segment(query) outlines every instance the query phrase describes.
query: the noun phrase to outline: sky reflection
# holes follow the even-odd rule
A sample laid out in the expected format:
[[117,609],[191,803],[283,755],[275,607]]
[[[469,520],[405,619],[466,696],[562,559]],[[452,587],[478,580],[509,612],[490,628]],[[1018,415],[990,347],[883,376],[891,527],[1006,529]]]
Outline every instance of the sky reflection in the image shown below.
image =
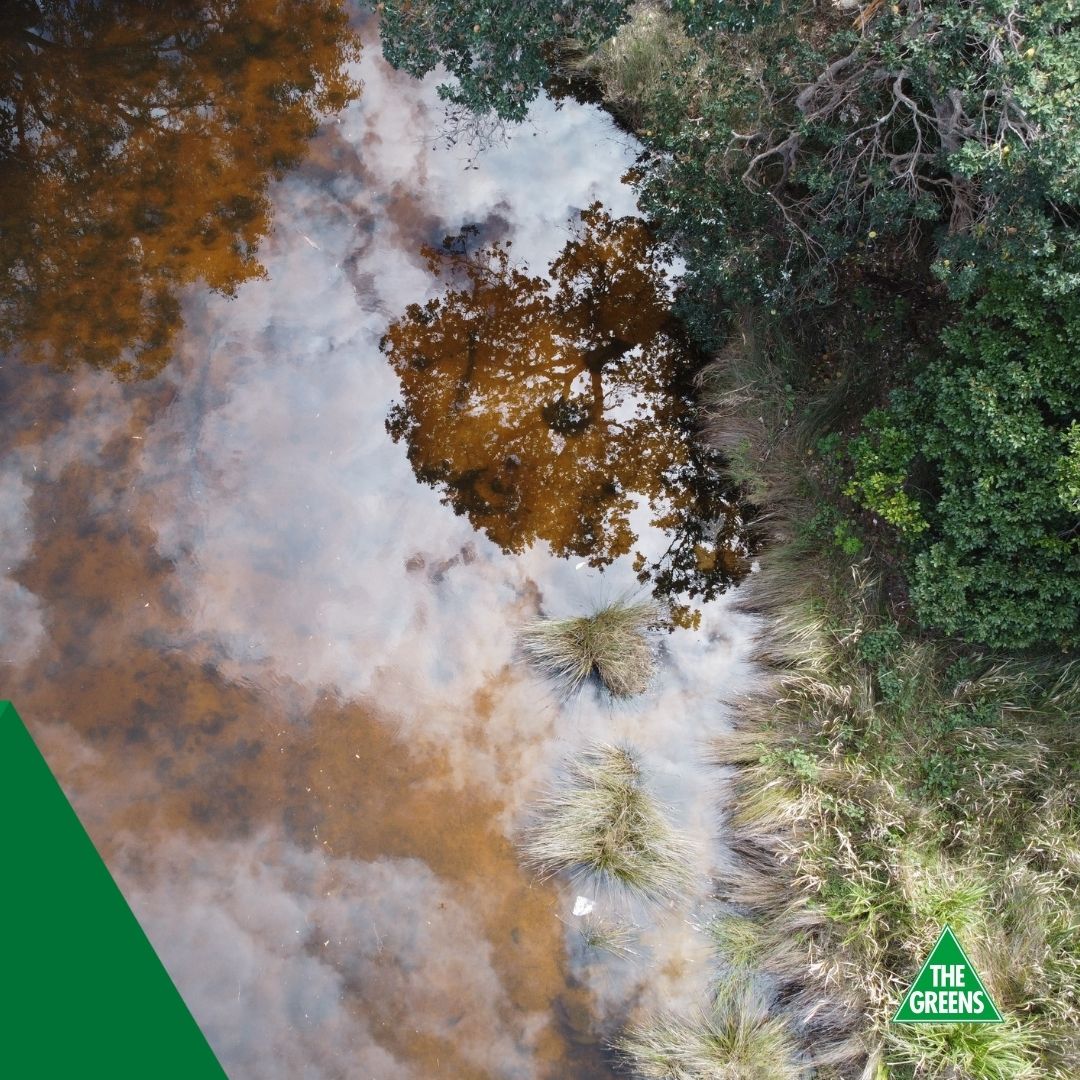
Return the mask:
[[[383,425],[401,387],[378,342],[397,313],[438,293],[420,249],[473,222],[536,268],[549,264],[571,239],[574,215],[598,200],[614,218],[633,213],[632,193],[617,181],[636,151],[597,109],[542,100],[511,142],[470,162],[466,148],[431,150],[440,115],[433,79],[418,85],[366,55],[363,98],[325,126],[306,164],[271,190],[275,225],[259,252],[267,277],[242,284],[233,300],[196,288],[184,293],[184,322],[163,375],[128,387],[87,371],[74,379],[5,363],[0,380],[16,421],[0,442],[6,575],[0,587],[4,689],[14,698],[232,1077],[582,1078],[610,1076],[602,1041],[629,1008],[695,1001],[704,990],[708,871],[717,857],[714,778],[701,763],[704,741],[726,722],[716,699],[741,685],[751,625],[722,598],[705,606],[700,628],[665,637],[662,675],[644,699],[617,707],[590,690],[565,704],[516,657],[515,628],[538,613],[574,613],[641,588],[629,555],[602,569],[554,556],[542,542],[510,555],[416,480],[406,455]],[[594,738],[630,741],[698,852],[699,892],[685,908],[641,918],[643,960],[614,965],[573,947],[572,890],[536,883],[520,870],[513,843],[532,799],[573,749]],[[640,499],[627,520],[651,558],[665,541]]]

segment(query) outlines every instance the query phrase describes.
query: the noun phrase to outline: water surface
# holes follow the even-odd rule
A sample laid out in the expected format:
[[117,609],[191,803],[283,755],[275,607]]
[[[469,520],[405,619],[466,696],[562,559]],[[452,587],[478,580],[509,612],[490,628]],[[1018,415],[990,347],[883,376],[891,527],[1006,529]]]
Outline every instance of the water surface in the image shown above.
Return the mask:
[[[291,153],[242,183],[256,207],[233,237],[183,251],[192,220],[133,224],[131,191],[91,168],[72,190],[111,209],[85,253],[67,250],[74,226],[36,185],[10,215],[50,227],[63,256],[41,261],[49,279],[29,292],[22,269],[7,267],[7,350],[0,373],[6,423],[0,435],[0,649],[3,695],[14,700],[230,1075],[238,1078],[586,1078],[612,1075],[605,1041],[633,1009],[697,1004],[708,980],[708,874],[720,854],[705,743],[726,721],[718,701],[743,679],[749,628],[723,597],[701,603],[746,569],[722,495],[696,485],[702,463],[693,440],[678,334],[665,317],[663,268],[650,253],[622,176],[637,150],[595,107],[542,100],[508,144],[482,153],[436,143],[442,115],[434,88],[388,71],[365,31],[362,96],[328,118],[307,148],[313,111],[296,120]],[[699,888],[683,908],[643,915],[639,957],[624,962],[582,949],[566,883],[539,884],[520,869],[514,846],[530,803],[556,775],[562,758],[594,739],[629,742],[697,849]],[[643,700],[616,706],[592,690],[567,703],[519,661],[513,635],[536,614],[572,614],[653,587],[668,572],[672,591],[701,611],[699,625],[664,637],[662,674]],[[465,233],[473,258],[506,259],[485,296],[469,285],[455,301],[444,239]],[[352,64],[329,6],[291,13],[300,33],[339,35],[327,78],[348,99],[335,64]],[[201,197],[208,161],[182,151],[164,209]],[[112,180],[158,191],[133,146]],[[255,111],[228,118],[282,135],[298,99],[288,93],[284,119]],[[244,43],[271,67],[294,55],[287,41]],[[470,325],[482,354],[470,373],[458,367]],[[409,314],[410,303],[434,312],[426,327]],[[249,82],[217,93],[259,94]],[[638,298],[604,307],[604,295]]]

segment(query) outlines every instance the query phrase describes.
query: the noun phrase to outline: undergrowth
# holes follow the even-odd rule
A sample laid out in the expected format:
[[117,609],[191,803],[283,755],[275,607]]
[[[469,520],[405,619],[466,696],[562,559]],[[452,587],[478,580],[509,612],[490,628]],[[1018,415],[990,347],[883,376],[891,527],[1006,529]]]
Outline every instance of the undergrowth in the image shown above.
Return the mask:
[[[770,677],[764,690],[736,703],[737,730],[715,742],[714,760],[732,769],[727,829],[739,868],[724,887],[747,921],[732,934],[732,951],[772,974],[780,990],[773,1005],[794,1023],[819,1077],[996,1079],[1073,1077],[1080,1057],[1080,756],[1076,720],[1080,707],[1080,664],[1060,654],[1009,656],[977,650],[915,630],[901,601],[886,588],[872,538],[857,551],[825,542],[808,525],[825,501],[818,440],[835,426],[844,380],[827,392],[792,391],[792,366],[780,340],[758,341],[749,324],[705,379],[704,392],[713,409],[712,438],[727,449],[748,493],[768,510],[758,521],[773,534],[760,572],[744,588],[743,605],[767,619],[759,657]],[[946,922],[950,923],[1006,1021],[1003,1025],[902,1026],[888,1023]]]
[[748,977],[732,976],[722,982],[707,1010],[693,1019],[657,1015],[631,1027],[618,1039],[616,1050],[635,1074],[645,1080],[802,1080],[809,1075],[787,1023],[770,1010],[766,999],[756,991]]

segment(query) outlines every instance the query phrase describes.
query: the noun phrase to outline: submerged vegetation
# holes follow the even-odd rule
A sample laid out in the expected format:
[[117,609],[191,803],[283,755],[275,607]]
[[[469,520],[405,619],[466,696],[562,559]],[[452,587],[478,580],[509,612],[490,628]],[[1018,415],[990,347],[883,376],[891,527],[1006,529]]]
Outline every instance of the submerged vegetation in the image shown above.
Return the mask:
[[625,698],[643,693],[648,687],[656,669],[656,650],[649,633],[662,619],[662,610],[656,603],[616,601],[590,615],[560,619],[539,619],[524,628],[520,636],[523,652],[540,672],[570,693],[580,688],[593,674],[614,697]]
[[522,847],[527,864],[544,878],[563,871],[603,886],[622,887],[639,896],[657,902],[678,900],[686,891],[691,881],[688,845],[669,824],[664,809],[647,788],[636,758],[627,748],[595,744],[569,763],[568,776],[560,788],[538,803],[536,810],[537,818]]

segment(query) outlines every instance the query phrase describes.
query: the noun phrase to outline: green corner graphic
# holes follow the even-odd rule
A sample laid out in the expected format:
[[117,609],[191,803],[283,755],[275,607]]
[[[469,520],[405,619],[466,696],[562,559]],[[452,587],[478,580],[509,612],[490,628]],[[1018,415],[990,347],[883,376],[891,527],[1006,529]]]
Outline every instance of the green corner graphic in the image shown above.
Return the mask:
[[908,1024],[923,1023],[1003,1023],[1002,1018],[950,927],[946,924],[937,942],[893,1018],[891,1022]]
[[4,879],[1,887],[4,939],[1,969],[3,1037],[0,1041],[0,1074],[17,1080],[227,1080],[225,1074],[13,706],[0,701],[0,798],[3,811]]

